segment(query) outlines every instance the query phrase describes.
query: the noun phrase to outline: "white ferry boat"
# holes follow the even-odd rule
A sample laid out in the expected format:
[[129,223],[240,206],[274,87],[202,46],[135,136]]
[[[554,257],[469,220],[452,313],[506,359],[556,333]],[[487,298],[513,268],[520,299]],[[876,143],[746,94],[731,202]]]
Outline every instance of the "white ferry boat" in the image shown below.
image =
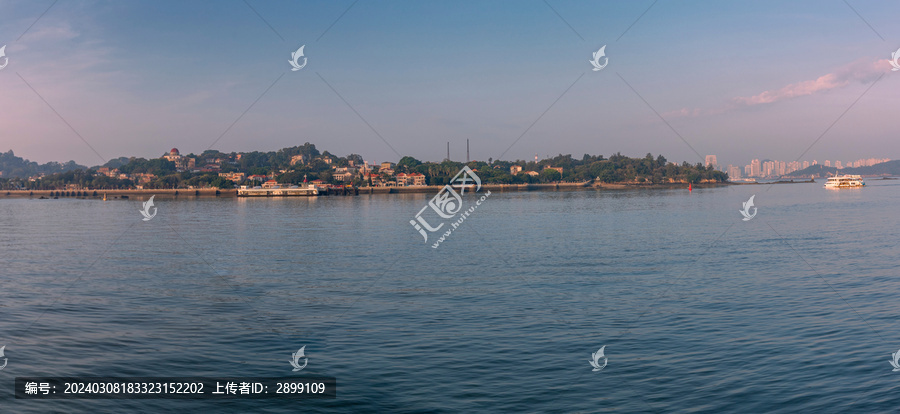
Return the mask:
[[824,186],[826,188],[857,188],[864,187],[865,183],[860,175],[838,175],[840,176],[829,177],[826,182]]

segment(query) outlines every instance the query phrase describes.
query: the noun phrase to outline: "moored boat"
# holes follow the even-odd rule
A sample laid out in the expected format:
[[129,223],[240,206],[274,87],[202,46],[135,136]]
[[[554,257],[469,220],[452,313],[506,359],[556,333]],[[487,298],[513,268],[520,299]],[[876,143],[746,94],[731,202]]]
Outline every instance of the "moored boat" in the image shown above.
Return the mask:
[[260,187],[248,188],[245,186],[237,190],[237,197],[261,197],[284,196],[318,196],[320,193],[319,189],[313,184],[309,184],[303,187],[295,186],[283,187],[279,185],[268,187]]

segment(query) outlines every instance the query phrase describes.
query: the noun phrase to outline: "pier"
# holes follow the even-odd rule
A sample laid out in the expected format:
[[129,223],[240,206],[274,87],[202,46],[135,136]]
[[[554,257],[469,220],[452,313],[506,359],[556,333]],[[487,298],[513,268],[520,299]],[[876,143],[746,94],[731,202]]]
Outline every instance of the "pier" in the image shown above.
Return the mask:
[[103,199],[104,195],[108,199],[128,199],[132,197],[149,197],[155,195],[168,198],[187,197],[233,197],[237,194],[235,190],[221,190],[214,188],[206,188],[202,189],[92,189],[70,190],[0,190],[0,198],[10,197],[55,198],[90,198]]
[[278,187],[268,188],[246,188],[238,189],[236,195],[239,197],[272,197],[295,196],[318,196],[320,193],[319,189],[311,185],[305,188],[296,187],[294,188],[289,187],[287,188]]

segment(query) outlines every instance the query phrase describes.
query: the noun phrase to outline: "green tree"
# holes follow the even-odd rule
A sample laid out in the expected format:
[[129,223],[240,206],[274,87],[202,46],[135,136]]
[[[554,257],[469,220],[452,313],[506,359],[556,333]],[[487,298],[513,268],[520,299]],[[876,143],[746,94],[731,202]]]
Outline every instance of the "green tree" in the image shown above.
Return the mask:
[[223,177],[217,177],[211,181],[210,184],[211,187],[215,187],[221,189],[232,189],[235,187],[233,181],[226,179]]
[[542,182],[552,182],[561,180],[562,176],[557,170],[547,168],[540,173],[540,178]]
[[408,172],[413,171],[417,167],[422,164],[422,162],[410,156],[403,156],[397,164],[397,169]]

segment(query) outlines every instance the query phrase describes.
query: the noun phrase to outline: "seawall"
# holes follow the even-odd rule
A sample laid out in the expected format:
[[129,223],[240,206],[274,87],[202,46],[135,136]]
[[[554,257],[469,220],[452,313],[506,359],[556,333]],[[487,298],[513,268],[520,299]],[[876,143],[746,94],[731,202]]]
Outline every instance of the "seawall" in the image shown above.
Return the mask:
[[0,198],[7,197],[15,197],[52,198],[56,197],[97,198],[101,199],[105,196],[109,199],[148,197],[153,195],[162,196],[167,198],[174,197],[236,197],[236,190],[221,190],[213,188],[214,189],[163,189],[123,190],[0,190]]

